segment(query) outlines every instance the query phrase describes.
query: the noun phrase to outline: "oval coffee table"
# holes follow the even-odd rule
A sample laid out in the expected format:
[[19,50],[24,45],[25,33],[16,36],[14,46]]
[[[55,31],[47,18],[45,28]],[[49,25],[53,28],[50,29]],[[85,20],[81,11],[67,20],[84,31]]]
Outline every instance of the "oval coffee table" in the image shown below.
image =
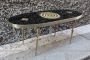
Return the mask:
[[[50,26],[58,24],[60,24],[64,23],[78,20],[82,17],[83,17],[82,13],[81,13],[77,11],[65,9],[62,9],[58,10],[52,10],[40,11],[36,12],[26,13],[14,16],[10,17],[8,21],[8,22],[13,28],[20,29],[21,27],[23,35],[22,33],[22,35],[24,40],[24,33],[23,29],[26,28],[35,28],[37,31],[37,35],[36,46],[35,55],[37,55],[38,44],[39,38],[38,40],[39,34],[39,29],[37,28],[43,27]],[[71,35],[70,42],[70,44],[73,36],[73,34],[74,28],[73,30],[74,26],[73,28],[75,22],[73,22],[72,25]]]

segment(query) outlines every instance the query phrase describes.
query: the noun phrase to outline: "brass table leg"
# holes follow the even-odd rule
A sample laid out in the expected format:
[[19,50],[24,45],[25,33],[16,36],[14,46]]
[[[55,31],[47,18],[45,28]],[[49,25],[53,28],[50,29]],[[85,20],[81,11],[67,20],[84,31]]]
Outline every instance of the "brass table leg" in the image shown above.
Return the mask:
[[[55,33],[54,34],[54,39],[56,36],[56,29],[54,29]],[[56,40],[55,39],[55,41],[56,41]]]
[[70,42],[70,44],[73,37],[73,35],[74,29],[72,25],[71,32]]
[[13,36],[15,33],[15,28],[13,26]]
[[55,39],[56,36],[56,32],[55,30],[54,37]]
[[[14,37],[15,33],[15,28],[13,26],[12,29],[13,33],[12,31],[13,34],[13,38],[16,38]],[[12,49],[12,42],[10,45]]]
[[[56,36],[56,29],[54,27],[54,31],[55,31],[53,36],[53,40]],[[52,28],[52,26],[49,27]],[[56,26],[55,24],[54,26]]]
[[22,43],[24,46],[24,36],[25,38],[24,32],[24,28],[22,28],[22,41],[23,39]]
[[74,31],[74,27],[76,23],[76,21],[75,21],[73,22],[72,23],[71,28],[71,32],[70,43],[71,44],[73,36]]
[[36,38],[37,36],[36,45],[35,52],[35,56],[37,56],[38,52],[38,47],[39,35],[39,28],[37,28],[36,31]]

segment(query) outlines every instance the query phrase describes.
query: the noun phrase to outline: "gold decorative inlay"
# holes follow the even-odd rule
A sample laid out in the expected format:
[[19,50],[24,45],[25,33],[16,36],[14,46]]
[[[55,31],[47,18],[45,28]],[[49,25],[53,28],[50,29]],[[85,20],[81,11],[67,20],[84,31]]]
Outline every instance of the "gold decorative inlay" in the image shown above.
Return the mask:
[[60,15],[56,13],[50,12],[44,12],[40,13],[40,16],[44,18],[51,19],[61,18],[60,17]]
[[28,18],[22,18],[21,21],[28,21]]

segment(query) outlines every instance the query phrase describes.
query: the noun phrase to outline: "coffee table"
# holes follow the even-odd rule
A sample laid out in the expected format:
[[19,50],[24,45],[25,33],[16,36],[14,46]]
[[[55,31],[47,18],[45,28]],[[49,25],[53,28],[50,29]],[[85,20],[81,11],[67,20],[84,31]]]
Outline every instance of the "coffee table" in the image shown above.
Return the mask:
[[[58,24],[60,24],[73,21],[72,25],[70,42],[70,44],[73,36],[74,28],[76,21],[80,19],[82,16],[83,18],[83,14],[80,12],[72,10],[66,9],[60,9],[58,10],[49,10],[34,12],[21,14],[19,15],[13,16],[8,19],[8,23],[14,28],[18,29],[22,29],[22,33],[23,41],[25,37],[24,31],[23,31],[26,27],[27,28],[33,29],[32,28],[36,29],[37,32],[36,37],[37,37],[36,44],[35,53],[35,57],[37,54],[38,47],[39,37],[39,33],[40,35],[39,30],[40,32],[39,28],[41,27],[52,26]],[[23,42],[24,44],[24,40]]]

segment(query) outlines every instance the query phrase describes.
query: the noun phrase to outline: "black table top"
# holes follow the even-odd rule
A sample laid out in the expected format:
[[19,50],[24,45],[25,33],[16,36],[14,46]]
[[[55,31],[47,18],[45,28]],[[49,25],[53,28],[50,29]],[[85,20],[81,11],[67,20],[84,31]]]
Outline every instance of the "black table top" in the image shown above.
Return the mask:
[[[83,14],[77,11],[71,10],[66,9],[68,10],[62,9],[60,10],[54,10],[40,11],[36,12],[26,13],[14,16],[10,17],[8,21],[13,24],[27,25],[28,24],[37,24],[51,22],[60,20],[64,20],[70,18],[76,17],[81,15]],[[60,18],[52,19],[44,18],[40,16],[41,11],[42,12],[51,12],[56,13],[60,15]],[[23,17],[25,20],[22,20]],[[28,19],[29,20],[26,19],[27,17]]]

